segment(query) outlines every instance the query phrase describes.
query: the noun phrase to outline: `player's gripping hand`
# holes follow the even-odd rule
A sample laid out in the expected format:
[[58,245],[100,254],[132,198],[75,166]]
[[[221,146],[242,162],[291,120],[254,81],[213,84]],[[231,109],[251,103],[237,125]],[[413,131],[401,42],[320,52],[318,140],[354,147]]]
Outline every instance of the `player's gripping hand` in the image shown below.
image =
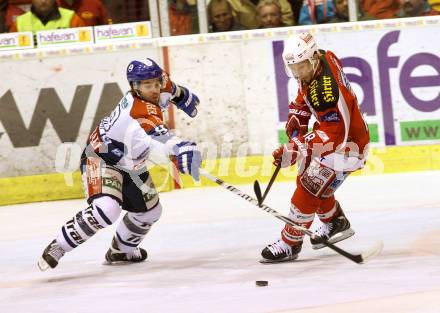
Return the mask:
[[272,154],[274,159],[273,164],[278,167],[279,165],[283,168],[293,165],[296,163],[297,156],[297,152],[296,147],[295,145],[289,142],[289,143],[282,145],[276,149],[274,150]]
[[202,159],[201,154],[195,142],[182,141],[174,146],[174,154],[176,155],[178,168],[181,173],[190,175],[197,181],[199,181],[199,175],[200,177],[199,170],[201,165]]
[[308,129],[307,125],[301,125],[301,123],[297,116],[293,115],[291,115],[287,122],[286,121],[285,130],[286,134],[290,140],[294,137],[296,137],[300,135],[304,135],[307,131]]
[[180,86],[176,86],[176,87],[179,91],[178,90],[178,95],[174,96],[170,101],[178,108],[183,111],[188,115],[193,118],[197,115],[198,111],[197,110],[197,106],[198,106],[200,102],[198,97],[187,89],[186,87]]
[[272,154],[274,159],[273,164],[276,166],[280,165],[283,168],[293,165],[300,159],[305,159],[311,155],[311,151],[307,145],[307,144],[303,142],[303,138],[299,139],[295,136],[289,143],[282,145],[278,148],[274,150]]
[[308,128],[308,124],[311,114],[308,110],[307,107],[298,105],[293,102],[289,104],[289,112],[287,121],[285,127],[286,134],[290,141],[293,137],[302,136],[307,133]]

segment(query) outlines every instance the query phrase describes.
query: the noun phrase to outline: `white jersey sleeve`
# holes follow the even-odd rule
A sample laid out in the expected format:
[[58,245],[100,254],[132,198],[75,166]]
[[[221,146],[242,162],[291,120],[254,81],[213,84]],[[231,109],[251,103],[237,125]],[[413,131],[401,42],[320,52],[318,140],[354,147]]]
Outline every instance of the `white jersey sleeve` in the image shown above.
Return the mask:
[[173,154],[173,146],[177,143],[181,141],[178,137],[171,135],[164,124],[161,108],[157,105],[147,102],[135,97],[129,91],[121,100],[116,107],[108,117],[103,118],[98,126],[90,136],[88,142],[95,152],[100,157],[109,164],[121,167],[128,170],[133,170],[141,166],[148,157],[151,149],[160,149],[166,154]]

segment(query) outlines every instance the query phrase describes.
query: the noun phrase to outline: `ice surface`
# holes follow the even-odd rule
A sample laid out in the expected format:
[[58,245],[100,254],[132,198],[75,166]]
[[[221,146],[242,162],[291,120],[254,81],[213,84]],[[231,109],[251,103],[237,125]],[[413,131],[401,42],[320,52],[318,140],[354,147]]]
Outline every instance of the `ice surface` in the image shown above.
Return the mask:
[[[141,245],[149,252],[149,259],[144,263],[125,266],[103,266],[102,262],[115,228],[103,230],[85,244],[65,256],[56,269],[42,273],[37,269],[36,262],[45,246],[55,237],[62,224],[86,205],[84,200],[50,202],[0,207],[0,313],[13,313],[66,312],[70,313],[121,312],[335,312],[400,312],[423,313],[440,312],[440,172],[419,173],[356,177],[350,177],[336,194],[356,231],[355,236],[339,245],[345,249],[359,252],[382,238],[385,248],[381,255],[364,265],[357,265],[328,249],[313,251],[307,241],[297,262],[264,266],[258,262],[261,248],[277,239],[283,223],[223,188],[210,188],[174,191],[160,195],[165,212]],[[293,183],[275,183],[265,203],[287,215]],[[255,280],[269,280],[267,288],[255,286]],[[236,186],[252,195],[252,186]]]

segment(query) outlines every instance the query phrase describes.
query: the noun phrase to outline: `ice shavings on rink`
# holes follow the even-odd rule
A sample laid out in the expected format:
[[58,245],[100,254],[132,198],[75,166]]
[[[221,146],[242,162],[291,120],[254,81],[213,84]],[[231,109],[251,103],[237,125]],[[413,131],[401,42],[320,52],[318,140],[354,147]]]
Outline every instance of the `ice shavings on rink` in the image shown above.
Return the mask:
[[[313,251],[307,239],[298,261],[292,263],[265,265],[258,263],[261,249],[278,237],[283,223],[222,188],[188,189],[161,194],[164,211],[162,218],[153,228],[141,245],[150,253],[147,262],[125,266],[103,266],[102,262],[111,240],[114,228],[102,230],[86,243],[65,256],[56,269],[42,273],[36,268],[36,262],[45,246],[53,239],[62,224],[76,212],[86,205],[84,200],[50,202],[0,207],[0,267],[0,313],[76,312],[308,312],[406,312],[417,313],[440,312],[440,193],[440,171],[376,176],[350,177],[336,194],[356,231],[355,236],[338,245],[350,251],[360,251],[379,239],[384,240],[383,253],[365,265],[357,265],[328,249]],[[293,183],[276,183],[265,202],[273,208],[287,215]],[[268,280],[268,287],[255,286],[255,280]],[[238,186],[244,191],[252,195],[252,186]]]

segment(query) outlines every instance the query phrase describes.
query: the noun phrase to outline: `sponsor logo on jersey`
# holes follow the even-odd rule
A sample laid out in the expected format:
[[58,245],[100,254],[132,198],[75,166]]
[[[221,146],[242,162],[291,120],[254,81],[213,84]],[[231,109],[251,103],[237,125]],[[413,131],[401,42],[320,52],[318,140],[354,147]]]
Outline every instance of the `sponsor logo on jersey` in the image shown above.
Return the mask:
[[318,130],[316,132],[318,136],[319,136],[323,143],[324,143],[330,140],[330,139],[327,134],[324,131]]
[[320,118],[321,120],[321,122],[339,122],[340,120],[339,114],[335,111],[331,111],[325,114]]
[[318,80],[314,79],[310,84],[309,95],[310,101],[311,99],[311,104],[315,107],[319,107],[320,103],[319,104],[318,93]]
[[127,108],[129,104],[125,96],[121,101],[120,104],[121,108],[123,109]]
[[323,74],[310,82],[309,88],[306,92],[306,102],[310,104],[312,108],[318,111],[323,111],[330,108],[335,107],[339,94],[336,82],[333,77],[328,67],[326,67]]
[[323,89],[322,93],[323,97],[323,100],[328,103],[330,102],[334,102],[335,100],[332,89],[332,81],[331,77],[327,76],[324,75],[322,81],[323,81],[322,86],[323,84]]
[[104,186],[107,187],[120,191],[122,191],[122,186],[121,182],[116,178],[118,177],[104,177],[102,180]]

